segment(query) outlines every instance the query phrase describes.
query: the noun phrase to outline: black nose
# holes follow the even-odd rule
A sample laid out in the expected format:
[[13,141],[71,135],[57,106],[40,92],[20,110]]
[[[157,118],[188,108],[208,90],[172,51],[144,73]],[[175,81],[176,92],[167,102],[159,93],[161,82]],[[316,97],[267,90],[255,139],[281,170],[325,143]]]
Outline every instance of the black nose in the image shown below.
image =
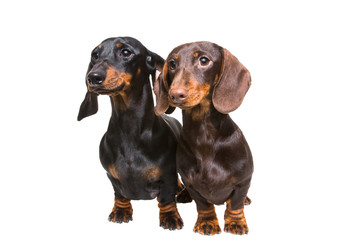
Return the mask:
[[97,86],[104,82],[104,81],[106,77],[106,75],[102,72],[97,71],[95,72],[90,72],[87,77],[87,80],[91,86]]

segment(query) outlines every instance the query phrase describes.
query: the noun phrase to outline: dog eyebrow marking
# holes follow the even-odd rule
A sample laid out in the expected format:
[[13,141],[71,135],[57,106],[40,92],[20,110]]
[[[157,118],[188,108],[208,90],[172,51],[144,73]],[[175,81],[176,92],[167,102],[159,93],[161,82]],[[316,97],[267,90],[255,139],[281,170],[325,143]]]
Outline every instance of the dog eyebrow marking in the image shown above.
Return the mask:
[[139,67],[138,67],[136,76],[139,76],[141,72],[141,68]]
[[118,48],[122,46],[122,44],[121,43],[117,43],[116,46]]
[[196,52],[194,53],[193,54],[194,59],[195,58],[199,56],[199,54],[200,53]]
[[101,43],[98,47],[100,50],[102,47]]

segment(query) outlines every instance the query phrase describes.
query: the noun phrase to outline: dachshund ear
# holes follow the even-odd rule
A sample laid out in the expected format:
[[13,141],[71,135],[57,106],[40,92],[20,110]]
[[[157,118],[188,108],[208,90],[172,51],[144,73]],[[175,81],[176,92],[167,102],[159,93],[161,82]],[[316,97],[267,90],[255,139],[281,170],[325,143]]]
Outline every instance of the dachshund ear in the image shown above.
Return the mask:
[[164,59],[155,53],[151,52],[152,51],[147,50],[148,54],[146,60],[146,64],[149,71],[152,76],[152,81],[154,86],[155,77],[155,74],[156,70],[161,72],[163,68],[164,64]]
[[163,73],[159,73],[161,74],[155,79],[155,81],[153,89],[154,92],[156,97],[156,105],[154,109],[156,115],[158,116],[164,113],[168,110],[169,106],[168,96],[168,92],[164,85],[163,77]]
[[[86,117],[90,116],[97,113],[98,109],[98,98],[97,100],[98,94],[91,92],[88,90],[82,103],[80,107],[77,120],[79,121]],[[92,68],[94,66],[90,63],[87,71],[86,76]]]
[[86,117],[90,116],[97,113],[98,109],[98,98],[97,100],[98,94],[87,91],[85,98],[82,103],[80,107],[80,108],[77,120],[79,121]]
[[231,54],[227,49],[223,49],[223,64],[219,80],[214,86],[213,97],[213,103],[215,108],[221,113],[226,114],[233,111],[238,108],[241,104],[243,100],[245,95],[249,88],[251,84],[251,77],[249,72],[244,65],[241,64],[236,57]]
[[[168,93],[169,86],[168,88],[166,81],[167,69],[167,65],[165,62],[164,67],[162,72],[155,80],[154,86],[153,90],[155,94],[156,98],[156,105],[154,109],[156,115],[158,116],[164,113],[169,114],[171,114],[175,109],[175,107],[169,106]],[[165,74],[165,80],[163,77]]]

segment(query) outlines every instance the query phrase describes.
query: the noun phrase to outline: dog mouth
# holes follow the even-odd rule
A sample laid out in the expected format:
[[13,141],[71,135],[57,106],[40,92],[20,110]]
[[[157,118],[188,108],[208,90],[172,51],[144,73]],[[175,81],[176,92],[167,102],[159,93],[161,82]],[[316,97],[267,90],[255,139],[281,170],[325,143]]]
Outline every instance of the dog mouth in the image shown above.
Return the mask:
[[200,94],[192,94],[185,99],[181,101],[175,101],[169,97],[169,105],[173,107],[177,107],[183,110],[188,110],[193,108],[200,104],[203,98],[204,97]]
[[89,89],[90,91],[98,94],[107,95],[111,95],[117,92],[123,91],[126,85],[127,84],[123,83],[118,86],[111,86],[114,84],[110,84],[103,86],[93,87],[89,87]]

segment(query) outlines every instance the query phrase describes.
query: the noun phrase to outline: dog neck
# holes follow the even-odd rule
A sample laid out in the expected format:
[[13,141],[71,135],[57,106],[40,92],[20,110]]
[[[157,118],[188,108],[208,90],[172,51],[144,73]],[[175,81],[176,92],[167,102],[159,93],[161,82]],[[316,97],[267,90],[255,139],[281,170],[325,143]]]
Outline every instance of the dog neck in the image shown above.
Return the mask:
[[223,114],[217,111],[210,100],[204,99],[199,105],[191,109],[183,110],[183,126],[184,132],[191,131],[189,132],[194,132],[195,136],[199,136],[204,134],[204,132],[210,131],[209,137],[212,138],[218,135],[217,132],[223,131],[223,126],[228,122],[230,118],[228,114]]
[[124,90],[119,93],[115,95],[110,96],[111,100],[112,110],[112,114],[109,125],[109,128],[114,128],[118,129],[123,132],[131,131],[135,131],[139,128],[144,129],[151,128],[154,122],[155,117],[154,110],[154,105],[150,83],[148,79],[135,79],[138,85],[134,84],[131,88]]

